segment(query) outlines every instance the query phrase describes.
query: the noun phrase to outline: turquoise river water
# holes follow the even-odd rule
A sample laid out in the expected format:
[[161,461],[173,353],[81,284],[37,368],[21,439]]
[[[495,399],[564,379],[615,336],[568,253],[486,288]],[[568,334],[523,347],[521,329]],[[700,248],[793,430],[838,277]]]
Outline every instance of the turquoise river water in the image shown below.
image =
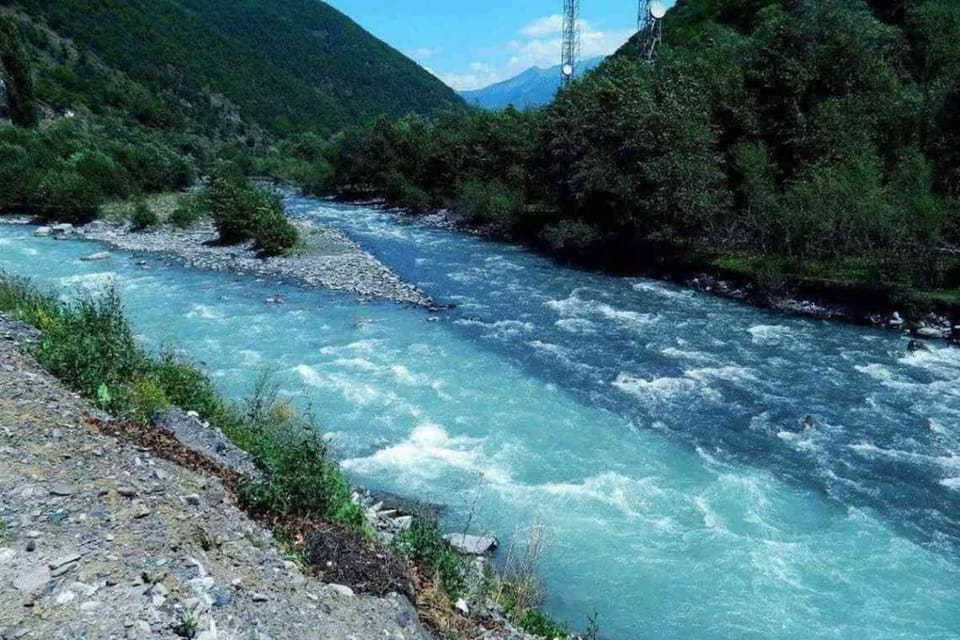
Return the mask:
[[[424,310],[387,303],[361,303],[348,294],[301,290],[286,284],[186,269],[154,256],[147,271],[136,266],[139,256],[116,252],[108,262],[83,263],[78,258],[98,249],[86,243],[34,238],[30,227],[0,226],[0,268],[70,292],[117,284],[138,332],[149,346],[174,345],[204,365],[228,394],[241,396],[262,369],[274,370],[295,402],[314,407],[352,478],[366,486],[443,503],[454,529],[472,512],[473,529],[516,541],[535,523],[544,526],[548,542],[541,566],[549,612],[577,628],[596,610],[604,639],[774,639],[960,639],[960,350],[937,344],[928,352],[907,355],[906,339],[894,334],[769,313],[650,280],[617,278],[562,268],[527,251],[420,224],[379,210],[293,197],[287,200],[290,213],[336,225],[439,302],[457,305],[433,322]],[[275,293],[287,299],[284,305],[264,304]],[[808,414],[818,426],[804,429]]]

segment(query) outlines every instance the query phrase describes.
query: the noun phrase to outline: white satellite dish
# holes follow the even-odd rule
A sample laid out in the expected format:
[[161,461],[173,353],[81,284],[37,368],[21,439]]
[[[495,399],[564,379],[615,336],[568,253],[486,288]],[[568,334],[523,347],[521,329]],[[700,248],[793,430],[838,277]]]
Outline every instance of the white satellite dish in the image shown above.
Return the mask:
[[562,68],[562,73],[563,75],[568,77],[573,75],[574,70],[573,66],[569,64],[565,64]]
[[660,2],[653,2],[650,7],[650,12],[653,18],[659,20],[664,18],[667,11],[665,5]]

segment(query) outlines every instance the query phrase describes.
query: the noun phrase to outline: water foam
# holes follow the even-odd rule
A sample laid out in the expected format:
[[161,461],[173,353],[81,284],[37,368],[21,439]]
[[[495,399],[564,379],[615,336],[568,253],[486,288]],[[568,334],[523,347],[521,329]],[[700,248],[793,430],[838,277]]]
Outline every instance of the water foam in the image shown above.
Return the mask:
[[753,343],[759,345],[779,345],[787,337],[791,334],[790,328],[782,325],[754,325],[747,330],[751,334]]
[[507,471],[495,465],[482,454],[481,447],[483,440],[466,436],[451,436],[443,426],[429,421],[415,427],[407,439],[379,450],[367,457],[344,460],[342,464],[346,469],[360,473],[370,473],[386,469],[416,476],[422,479],[437,479],[449,470],[464,471],[482,476],[486,481],[495,484],[509,484],[510,476]]

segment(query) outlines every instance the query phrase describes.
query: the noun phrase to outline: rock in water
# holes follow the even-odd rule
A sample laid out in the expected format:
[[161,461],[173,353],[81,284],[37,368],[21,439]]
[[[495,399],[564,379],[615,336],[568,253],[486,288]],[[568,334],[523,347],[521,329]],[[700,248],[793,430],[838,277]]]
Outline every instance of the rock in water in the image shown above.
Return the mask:
[[925,326],[917,329],[916,331],[916,335],[923,338],[933,339],[937,339],[946,337],[946,331],[933,327]]
[[456,550],[464,554],[471,555],[484,555],[493,551],[499,546],[499,542],[495,537],[489,536],[476,536],[461,534],[450,534],[444,537]]
[[52,235],[52,229],[47,226],[41,226],[36,229],[33,236],[40,237],[47,237]]
[[106,260],[110,258],[110,252],[99,252],[86,256],[80,258],[81,261],[101,261]]
[[931,350],[926,344],[921,341],[917,340],[910,340],[907,348],[908,352],[913,353],[927,351]]

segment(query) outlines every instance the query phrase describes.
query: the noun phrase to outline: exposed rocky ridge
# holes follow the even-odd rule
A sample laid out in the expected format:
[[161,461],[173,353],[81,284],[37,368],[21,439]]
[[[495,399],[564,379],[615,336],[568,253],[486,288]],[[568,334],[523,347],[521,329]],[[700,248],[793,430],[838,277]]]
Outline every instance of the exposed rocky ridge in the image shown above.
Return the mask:
[[327,638],[365,640],[372,638],[425,640],[431,637],[422,627],[406,598],[393,594],[383,598],[355,595],[347,587],[327,585],[306,575],[277,549],[270,533],[246,517],[218,478],[195,472],[104,434],[92,426],[89,406],[47,374],[16,345],[36,338],[35,330],[0,317],[0,523],[0,634],[4,638],[180,638],[264,640]]

